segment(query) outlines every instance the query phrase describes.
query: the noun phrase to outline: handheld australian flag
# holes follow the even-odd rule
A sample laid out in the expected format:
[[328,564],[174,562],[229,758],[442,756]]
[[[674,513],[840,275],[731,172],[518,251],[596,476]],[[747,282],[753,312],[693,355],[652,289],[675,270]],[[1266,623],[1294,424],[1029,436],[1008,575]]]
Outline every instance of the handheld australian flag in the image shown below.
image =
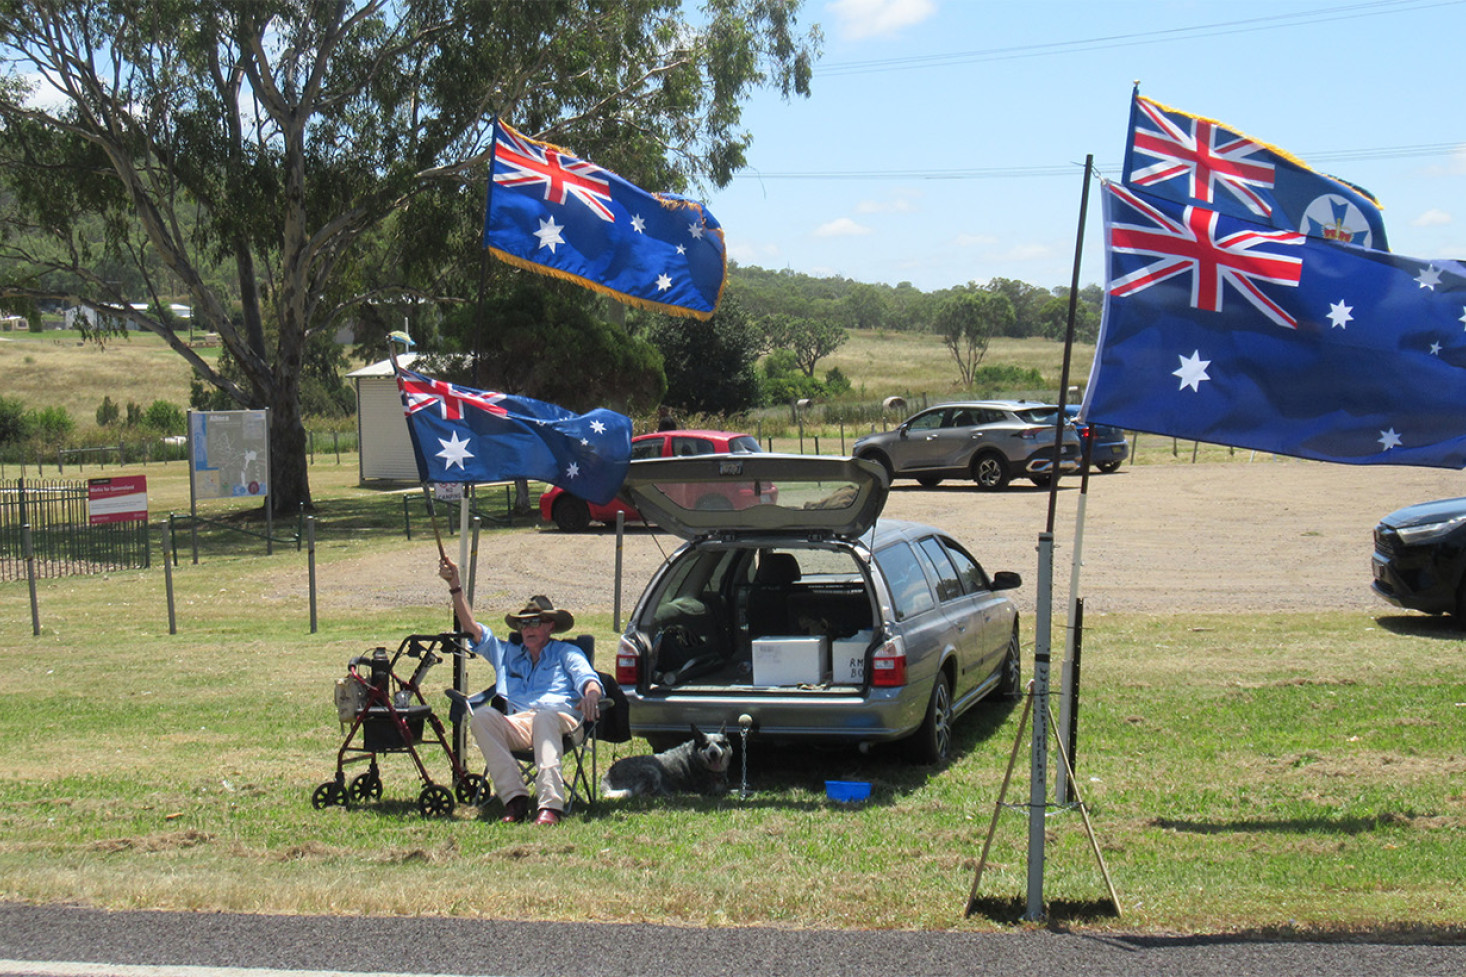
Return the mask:
[[1365,191],[1340,179],[1316,172],[1284,150],[1243,135],[1216,122],[1165,106],[1137,94],[1133,95],[1123,174],[1123,184],[1184,204],[1194,204],[1217,212],[1316,237],[1383,251],[1388,249],[1379,203]]
[[1107,277],[1103,323],[1082,413],[1088,420],[1146,432],[1332,462],[1458,468],[1466,466],[1466,268],[1454,261],[1426,261],[1329,241],[1158,197],[1135,188],[1107,184],[1104,191]]
[[709,319],[717,307],[726,275],[726,251],[722,228],[702,204],[676,195],[648,193],[611,172],[549,144],[530,139],[496,120],[484,231],[484,247],[506,262],[536,272],[569,280],[638,306],[673,315]]
[[480,483],[525,478],[551,483],[599,505],[612,500],[624,480],[630,460],[631,419],[603,408],[579,416],[559,406],[527,398],[465,387],[430,378],[398,367],[396,374],[421,480],[428,482]]

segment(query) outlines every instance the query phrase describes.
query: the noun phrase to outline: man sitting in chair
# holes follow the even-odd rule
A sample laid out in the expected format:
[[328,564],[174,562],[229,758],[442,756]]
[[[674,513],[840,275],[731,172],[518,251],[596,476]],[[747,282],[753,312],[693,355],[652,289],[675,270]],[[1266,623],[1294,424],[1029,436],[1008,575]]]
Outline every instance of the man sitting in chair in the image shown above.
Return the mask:
[[473,710],[470,728],[485,759],[488,775],[505,809],[504,823],[524,821],[529,814],[529,795],[511,751],[534,749],[538,811],[535,824],[557,824],[565,810],[565,787],[561,771],[564,735],[573,732],[583,720],[595,721],[604,692],[596,674],[577,645],[551,637],[572,628],[575,620],[569,611],[555,608],[546,596],[533,596],[520,611],[506,614],[506,626],[520,633],[522,644],[498,639],[474,618],[462,588],[459,569],[445,554],[440,561],[439,574],[449,585],[454,611],[461,630],[475,636],[472,651],[489,661],[495,670],[495,693],[505,701],[507,713],[492,708]]

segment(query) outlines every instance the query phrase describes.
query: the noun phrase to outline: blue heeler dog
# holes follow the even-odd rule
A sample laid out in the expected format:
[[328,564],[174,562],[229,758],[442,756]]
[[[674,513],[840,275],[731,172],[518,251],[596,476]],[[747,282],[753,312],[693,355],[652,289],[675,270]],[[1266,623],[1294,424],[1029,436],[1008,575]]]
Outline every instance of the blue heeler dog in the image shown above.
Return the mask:
[[659,754],[624,757],[614,762],[602,779],[602,796],[616,799],[637,796],[670,796],[679,792],[718,795],[728,791],[728,769],[732,756],[731,744],[724,732],[705,734],[695,724],[690,727],[694,738]]

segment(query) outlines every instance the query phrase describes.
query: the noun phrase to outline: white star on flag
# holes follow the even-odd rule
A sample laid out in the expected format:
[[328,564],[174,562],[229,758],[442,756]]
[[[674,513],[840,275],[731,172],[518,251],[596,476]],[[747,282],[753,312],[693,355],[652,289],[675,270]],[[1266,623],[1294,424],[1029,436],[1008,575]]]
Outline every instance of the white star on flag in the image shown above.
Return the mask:
[[1433,265],[1423,269],[1415,279],[1420,288],[1434,291],[1436,286],[1441,283],[1441,270],[1436,268]]
[[1190,386],[1194,392],[1199,392],[1199,382],[1211,379],[1205,370],[1210,364],[1210,360],[1200,360],[1198,349],[1189,357],[1178,356],[1181,365],[1176,371],[1172,371],[1172,375],[1179,377],[1181,382],[1178,390]]
[[1381,436],[1378,440],[1382,447],[1382,450],[1387,451],[1395,447],[1402,446],[1402,441],[1398,434],[1392,428],[1381,432]]
[[631,226],[634,232],[639,233],[644,233],[645,229],[645,219],[639,215],[634,215],[631,221]]
[[656,286],[661,292],[669,289],[672,283],[670,277],[664,273],[659,275],[656,281]]
[[579,468],[578,463],[573,462],[567,467],[565,477],[568,479],[573,479],[579,476]]
[[467,440],[459,440],[456,430],[451,436],[451,440],[438,439],[443,449],[436,456],[444,459],[444,466],[445,470],[457,465],[460,469],[464,469],[464,459],[476,457],[468,450],[468,446],[471,442]]
[[1335,303],[1331,303],[1328,317],[1331,321],[1333,327],[1346,328],[1348,323],[1352,320],[1352,307],[1345,304],[1343,299]]
[[540,247],[548,247],[554,254],[557,245],[566,243],[560,233],[564,225],[557,225],[552,217],[547,220],[539,220],[539,230],[534,234],[540,240]]
[[703,226],[699,223],[690,224],[690,233],[694,239],[702,239],[704,230]]
[[1441,353],[1442,345],[1438,342],[1432,342],[1430,349],[1430,353],[1437,356]]
[[605,433],[606,425],[601,420],[594,420],[591,424],[592,433],[601,434]]

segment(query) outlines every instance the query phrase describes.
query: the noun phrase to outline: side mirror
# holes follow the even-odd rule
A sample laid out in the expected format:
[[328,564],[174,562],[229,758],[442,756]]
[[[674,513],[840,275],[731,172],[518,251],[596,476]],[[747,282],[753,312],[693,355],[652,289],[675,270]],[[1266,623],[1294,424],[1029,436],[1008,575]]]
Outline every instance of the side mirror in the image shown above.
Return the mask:
[[992,590],[997,591],[1015,589],[1022,586],[1021,576],[1018,572],[1010,571],[999,571],[994,574],[992,580]]

